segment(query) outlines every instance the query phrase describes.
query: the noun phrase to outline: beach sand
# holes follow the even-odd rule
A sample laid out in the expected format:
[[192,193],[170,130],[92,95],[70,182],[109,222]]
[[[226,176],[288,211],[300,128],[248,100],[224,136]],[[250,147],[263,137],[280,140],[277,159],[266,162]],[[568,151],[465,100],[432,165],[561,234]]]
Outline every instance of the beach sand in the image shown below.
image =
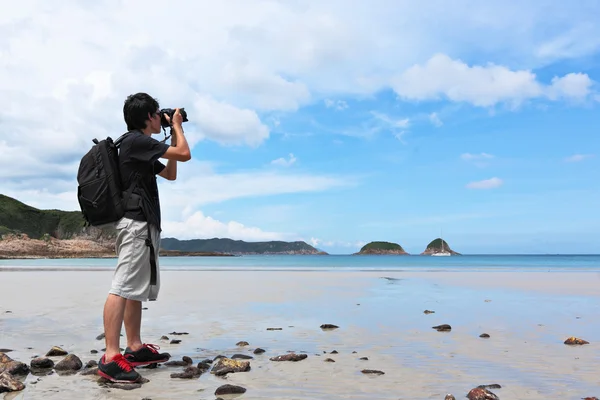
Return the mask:
[[[240,399],[443,399],[447,392],[463,399],[471,388],[484,384],[499,383],[503,388],[491,390],[502,399],[578,399],[588,396],[600,396],[600,377],[598,366],[600,354],[600,276],[593,272],[404,272],[224,271],[162,271],[162,289],[158,301],[144,303],[142,337],[145,342],[158,344],[176,360],[187,354],[196,363],[206,358],[241,353],[253,356],[250,372],[233,373],[222,379],[207,372],[193,380],[171,379],[170,373],[183,371],[182,367],[164,367],[137,370],[150,381],[140,388],[128,391],[100,386],[94,376],[27,376],[25,391],[6,394],[5,399],[215,399],[214,390],[225,383],[246,387],[247,391]],[[101,354],[90,354],[90,350],[104,348],[104,341],[95,339],[102,331],[102,311],[112,271],[0,271],[0,348],[14,349],[8,356],[28,364],[34,355],[43,355],[55,344],[87,361],[98,360]],[[306,352],[307,359],[297,362],[272,362],[269,358],[289,351]],[[567,346],[562,343],[571,335],[590,341],[585,346]],[[451,324],[452,332],[437,332],[432,325]],[[163,335],[182,340],[180,345],[158,340]],[[320,324],[338,324],[339,330],[322,331]],[[385,375],[363,375],[362,369],[382,370]],[[267,350],[262,356],[251,353],[257,346]],[[236,347],[238,341],[248,341],[250,346]],[[173,331],[190,333],[179,336],[169,335]],[[486,340],[478,336],[485,332],[492,336]],[[424,309],[435,310],[434,314],[423,314]],[[323,362],[328,356],[336,362]],[[283,330],[268,331],[269,326]]]

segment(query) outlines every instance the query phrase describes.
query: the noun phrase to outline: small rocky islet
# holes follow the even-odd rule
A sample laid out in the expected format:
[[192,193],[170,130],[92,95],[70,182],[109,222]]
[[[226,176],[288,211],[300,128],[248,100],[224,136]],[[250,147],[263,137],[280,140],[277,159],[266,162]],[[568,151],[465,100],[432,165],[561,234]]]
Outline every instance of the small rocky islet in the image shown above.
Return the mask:
[[[45,376],[55,373],[59,375],[70,375],[77,374],[96,379],[100,386],[108,388],[127,390],[135,390],[150,381],[143,377],[139,383],[114,383],[107,380],[97,374],[98,369],[96,360],[90,360],[84,365],[79,357],[58,346],[52,346],[44,356],[34,356],[29,364],[13,359],[7,354],[11,349],[2,348],[0,354],[0,393],[22,391],[26,387],[23,381],[31,374],[38,377],[36,381],[29,382],[35,385]],[[225,379],[228,374],[246,372],[251,370],[251,360],[255,357],[244,354],[237,353],[229,357],[222,355],[218,355],[212,359],[202,359],[195,366],[192,357],[184,356],[179,360],[171,360],[161,364],[169,369],[179,367],[184,370],[170,373],[170,379],[197,379],[205,373],[209,372],[218,377]],[[499,396],[489,389],[501,389],[502,385],[494,383],[481,385],[470,389],[464,397],[470,400],[499,400]],[[271,362],[299,362],[308,358],[307,352],[298,352],[290,351],[286,354],[279,354],[268,357]],[[214,391],[215,396],[228,395],[242,395],[248,390],[241,386],[228,384],[221,384]],[[563,341],[565,345],[580,345],[590,344],[586,340],[575,337],[570,337]],[[365,368],[360,373],[374,376],[385,375],[385,371]],[[439,332],[450,332],[452,328],[448,323],[431,327]],[[323,324],[319,327],[324,331],[338,329],[339,326],[332,324]],[[247,349],[256,355],[265,354],[265,350],[259,347],[253,349]],[[250,343],[246,341],[238,341],[235,346],[243,348],[249,347]],[[455,395],[447,394],[444,400],[456,400]],[[157,368],[159,364],[152,364],[141,368],[152,369]],[[170,335],[187,335],[187,332],[171,332]],[[369,357],[359,357],[358,360],[369,361]],[[589,396],[581,399],[588,400],[599,400]],[[323,362],[336,362],[328,357]],[[338,350],[333,350],[328,354],[339,354]],[[479,336],[490,338],[486,333]],[[92,355],[98,352],[92,349]],[[358,354],[355,350],[351,354]],[[168,338],[163,335],[163,340]],[[100,334],[96,339],[101,338]]]
[[[358,252],[352,255],[410,255],[400,244],[386,241],[373,241],[363,246]],[[436,238],[429,243],[424,251],[419,255],[432,255],[440,253],[448,253],[453,256],[461,254],[451,249],[451,248],[447,242],[441,238]]]

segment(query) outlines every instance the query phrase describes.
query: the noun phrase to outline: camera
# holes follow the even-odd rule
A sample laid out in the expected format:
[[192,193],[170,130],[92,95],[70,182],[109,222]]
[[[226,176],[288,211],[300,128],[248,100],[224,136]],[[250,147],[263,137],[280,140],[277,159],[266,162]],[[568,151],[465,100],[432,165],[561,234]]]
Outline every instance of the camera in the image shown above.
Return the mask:
[[[160,110],[161,122],[161,126],[164,128],[170,127],[170,123],[166,119],[164,114],[167,114],[172,121],[175,111],[176,113],[176,109],[169,108],[165,108]],[[184,108],[180,108],[180,114],[181,114],[183,118],[183,122],[187,122],[188,121],[187,116],[187,114]]]

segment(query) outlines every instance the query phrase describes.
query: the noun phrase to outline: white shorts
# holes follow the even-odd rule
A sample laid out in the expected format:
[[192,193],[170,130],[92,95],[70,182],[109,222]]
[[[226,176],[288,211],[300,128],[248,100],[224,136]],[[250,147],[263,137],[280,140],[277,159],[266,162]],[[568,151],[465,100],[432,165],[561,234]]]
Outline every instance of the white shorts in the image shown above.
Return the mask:
[[151,272],[150,255],[150,248],[145,242],[148,235],[147,222],[133,220],[128,218],[123,218],[114,225],[117,230],[116,251],[118,258],[116,269],[113,276],[110,293],[127,299],[141,301],[152,301],[157,299],[160,286],[159,251],[160,245],[160,234],[154,225],[150,225],[152,243],[154,247],[156,264],[156,285],[150,285]]

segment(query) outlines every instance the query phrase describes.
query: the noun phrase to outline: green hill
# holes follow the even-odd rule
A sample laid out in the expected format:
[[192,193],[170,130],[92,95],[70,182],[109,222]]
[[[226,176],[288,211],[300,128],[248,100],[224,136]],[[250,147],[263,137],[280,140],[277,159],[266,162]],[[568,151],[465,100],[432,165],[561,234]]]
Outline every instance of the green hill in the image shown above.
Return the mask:
[[363,246],[358,253],[354,253],[359,255],[368,254],[383,254],[406,255],[408,254],[399,244],[390,242],[382,241],[373,241]]
[[302,241],[288,242],[283,241],[249,242],[224,238],[181,240],[173,238],[165,238],[161,240],[161,247],[165,250],[172,250],[190,252],[208,251],[232,254],[326,254]]
[[60,239],[68,239],[82,232],[84,225],[84,220],[80,212],[76,211],[71,212],[56,210],[41,210],[27,205],[13,198],[0,194],[0,235],[10,233],[23,233],[34,239],[41,239],[45,234]]
[[460,255],[460,253],[456,252],[450,248],[449,244],[444,240],[440,238],[436,238],[428,244],[425,250],[421,255],[430,255],[435,253],[439,253],[443,251],[448,252],[453,255]]

